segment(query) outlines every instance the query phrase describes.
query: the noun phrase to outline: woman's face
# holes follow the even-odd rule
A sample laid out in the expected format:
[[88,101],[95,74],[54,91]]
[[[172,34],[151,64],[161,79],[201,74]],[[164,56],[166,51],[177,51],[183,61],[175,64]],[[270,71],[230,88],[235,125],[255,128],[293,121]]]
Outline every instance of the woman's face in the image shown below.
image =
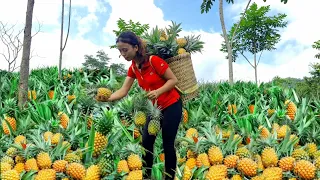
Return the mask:
[[119,51],[121,55],[122,56],[128,61],[130,61],[135,58],[136,54],[137,50],[138,52],[138,47],[137,45],[133,47],[133,46],[127,43],[119,42],[118,41],[117,46]]

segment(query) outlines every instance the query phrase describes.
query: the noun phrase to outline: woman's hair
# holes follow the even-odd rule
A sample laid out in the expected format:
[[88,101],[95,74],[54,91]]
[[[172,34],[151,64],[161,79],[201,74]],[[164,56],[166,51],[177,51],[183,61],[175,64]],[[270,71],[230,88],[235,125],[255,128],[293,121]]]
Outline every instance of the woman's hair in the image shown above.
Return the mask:
[[145,47],[144,46],[142,42],[141,38],[134,33],[130,31],[124,31],[126,32],[122,32],[118,37],[116,41],[116,43],[120,42],[125,43],[127,43],[133,46],[133,47],[137,45],[138,46],[138,50],[136,55],[138,59],[145,60],[147,56]]

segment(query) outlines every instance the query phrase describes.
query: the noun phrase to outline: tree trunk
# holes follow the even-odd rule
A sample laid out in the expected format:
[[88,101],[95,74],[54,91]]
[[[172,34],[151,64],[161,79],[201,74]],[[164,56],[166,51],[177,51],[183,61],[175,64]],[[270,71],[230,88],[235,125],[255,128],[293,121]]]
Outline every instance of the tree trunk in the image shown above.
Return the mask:
[[62,66],[62,59],[63,43],[63,32],[64,16],[64,0],[62,0],[62,8],[61,23],[61,29],[60,44],[60,48],[59,63],[59,77],[61,80],[62,74],[61,70]]
[[26,16],[26,20],[24,32],[23,48],[21,65],[20,68],[19,92],[18,99],[18,105],[20,109],[22,109],[27,100],[28,83],[29,73],[29,65],[30,55],[31,43],[32,35],[31,37],[32,25],[32,21],[34,4],[34,0],[28,0]]
[[254,52],[254,63],[255,77],[255,81],[258,86],[257,73],[257,65],[256,56],[256,52]]
[[220,0],[219,3],[219,8],[220,20],[223,33],[223,36],[225,40],[228,53],[228,57],[229,73],[229,83],[232,84],[233,84],[233,72],[232,51],[227,34],[224,21],[223,8],[223,0]]

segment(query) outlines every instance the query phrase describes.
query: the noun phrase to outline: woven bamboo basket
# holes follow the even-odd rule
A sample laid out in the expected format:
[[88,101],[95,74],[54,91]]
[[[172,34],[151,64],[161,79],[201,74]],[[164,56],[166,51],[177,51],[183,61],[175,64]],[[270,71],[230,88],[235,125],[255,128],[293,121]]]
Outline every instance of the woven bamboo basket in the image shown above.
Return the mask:
[[166,61],[169,65],[170,68],[177,78],[178,80],[176,87],[180,92],[181,98],[183,102],[183,104],[185,104],[189,101],[197,97],[199,93],[199,90],[198,85],[193,66],[191,58],[191,56],[189,53],[185,53],[166,59]]

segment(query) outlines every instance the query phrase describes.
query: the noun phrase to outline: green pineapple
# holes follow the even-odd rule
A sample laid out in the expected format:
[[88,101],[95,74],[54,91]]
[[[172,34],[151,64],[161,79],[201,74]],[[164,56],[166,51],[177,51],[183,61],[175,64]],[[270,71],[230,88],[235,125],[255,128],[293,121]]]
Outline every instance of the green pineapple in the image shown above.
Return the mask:
[[99,166],[100,170],[102,176],[107,176],[105,175],[109,174],[113,172],[114,165],[113,164],[114,160],[114,156],[110,153],[105,153],[107,154],[103,154],[103,156],[99,160],[97,165]]
[[162,117],[161,110],[157,107],[157,103],[156,103],[153,105],[151,101],[148,101],[148,105],[147,106],[148,110],[148,114],[149,114],[151,120],[150,121],[148,125],[148,133],[151,135],[157,135],[157,134],[160,130],[160,121]]
[[7,116],[11,117],[16,118],[15,115],[15,113],[17,109],[17,104],[16,99],[12,98],[10,99],[6,99],[4,102],[5,112]]

